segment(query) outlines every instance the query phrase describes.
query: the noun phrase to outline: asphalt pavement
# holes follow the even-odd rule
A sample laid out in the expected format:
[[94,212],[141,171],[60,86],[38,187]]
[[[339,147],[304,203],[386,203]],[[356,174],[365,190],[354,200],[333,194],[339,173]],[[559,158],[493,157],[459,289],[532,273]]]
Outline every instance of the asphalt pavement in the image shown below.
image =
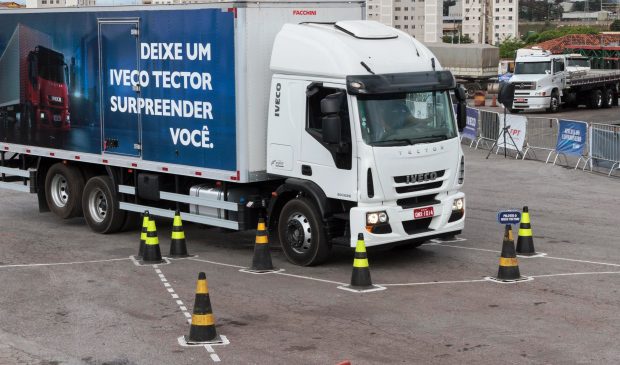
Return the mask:
[[[352,250],[337,248],[328,264],[310,268],[289,265],[278,246],[272,248],[274,265],[285,270],[275,274],[254,275],[239,271],[251,263],[254,238],[253,232],[235,233],[192,225],[185,226],[192,258],[175,260],[165,265],[136,266],[129,256],[138,253],[139,232],[99,235],[91,232],[80,218],[62,221],[50,213],[39,214],[35,196],[0,191],[0,364],[231,364],[336,364],[347,359],[353,364],[615,364],[620,362],[617,339],[620,334],[620,260],[618,232],[619,207],[617,197],[620,180],[533,161],[518,161],[494,155],[485,160],[486,151],[466,149],[467,222],[463,234],[453,241],[435,241],[415,249],[400,248],[368,252],[373,282],[387,288],[373,293],[352,293],[337,288],[351,279]],[[530,207],[535,246],[546,257],[518,258],[521,273],[534,279],[514,284],[499,284],[484,279],[497,273],[503,229],[495,220],[498,209]],[[200,270],[206,273],[218,333],[226,343],[205,347],[181,347],[177,339],[189,332],[188,316],[193,306],[196,281]],[[168,252],[170,220],[157,220],[162,252]]]

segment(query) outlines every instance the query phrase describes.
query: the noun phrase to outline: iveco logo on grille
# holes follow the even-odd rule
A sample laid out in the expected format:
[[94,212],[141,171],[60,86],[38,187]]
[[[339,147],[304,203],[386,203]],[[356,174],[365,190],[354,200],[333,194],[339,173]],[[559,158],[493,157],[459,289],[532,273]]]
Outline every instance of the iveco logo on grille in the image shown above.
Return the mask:
[[406,182],[407,184],[423,182],[430,181],[437,179],[437,173],[435,172],[431,172],[429,173],[418,174],[408,175],[406,177]]

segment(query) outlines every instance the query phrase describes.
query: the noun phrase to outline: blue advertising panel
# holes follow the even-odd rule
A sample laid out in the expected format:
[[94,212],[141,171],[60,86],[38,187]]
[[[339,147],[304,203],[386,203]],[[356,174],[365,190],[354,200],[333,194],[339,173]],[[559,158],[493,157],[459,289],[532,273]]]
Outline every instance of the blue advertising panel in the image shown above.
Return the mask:
[[559,121],[558,137],[556,147],[556,152],[571,155],[581,156],[583,154],[587,139],[587,123],[578,121],[564,120]]
[[462,132],[462,136],[471,140],[476,139],[477,135],[477,129],[479,117],[479,111],[475,109],[467,107],[466,114],[466,125]]
[[234,13],[213,9],[133,11],[30,13],[18,12],[0,15],[0,90],[17,90],[10,93],[0,93],[0,138],[6,142],[69,150],[78,152],[132,156],[146,160],[233,171],[237,170],[236,153],[236,133],[234,47]]

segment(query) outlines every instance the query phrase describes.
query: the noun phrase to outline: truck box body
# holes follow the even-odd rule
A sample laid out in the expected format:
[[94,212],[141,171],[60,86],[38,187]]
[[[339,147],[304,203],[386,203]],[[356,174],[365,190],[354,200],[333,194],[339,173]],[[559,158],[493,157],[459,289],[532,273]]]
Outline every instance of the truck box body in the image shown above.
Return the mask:
[[39,31],[30,28],[22,24],[18,24],[12,33],[7,33],[10,37],[6,46],[0,56],[0,82],[2,86],[0,89],[0,107],[2,107],[19,104],[25,102],[26,84],[28,77],[28,64],[27,62],[28,54],[38,46],[43,46],[48,48],[52,48],[52,40],[50,36]]
[[[88,162],[229,181],[246,182],[266,180],[266,148],[268,96],[271,75],[268,71],[273,39],[284,23],[321,22],[362,19],[364,10],[360,3],[340,2],[292,2],[251,4],[219,2],[185,6],[92,8],[0,12],[0,53],[12,56],[0,62],[0,102],[16,101],[20,88],[17,82],[17,54],[32,48],[31,41],[40,45],[54,43],[55,50],[63,54],[68,66],[71,124],[71,131],[37,131],[33,134],[13,133],[1,122],[0,139],[19,149],[29,149],[33,155],[78,159]],[[29,39],[15,45],[14,37]],[[30,27],[32,36],[22,37]]]

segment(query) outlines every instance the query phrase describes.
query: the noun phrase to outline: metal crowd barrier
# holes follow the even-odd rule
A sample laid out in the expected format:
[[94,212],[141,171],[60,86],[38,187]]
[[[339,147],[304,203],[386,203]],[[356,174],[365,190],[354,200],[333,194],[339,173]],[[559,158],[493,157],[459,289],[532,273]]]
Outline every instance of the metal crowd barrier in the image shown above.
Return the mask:
[[620,126],[616,125],[601,124],[597,123],[592,123],[589,128],[590,146],[590,153],[584,164],[583,170],[585,170],[589,163],[591,171],[595,160],[601,167],[611,166],[608,175],[609,177],[615,169],[620,169]]
[[488,141],[494,143],[497,139],[499,135],[501,129],[500,124],[499,114],[494,112],[479,110],[479,130],[478,137],[476,142],[475,149],[477,149],[481,141]]
[[539,150],[544,151],[548,154],[544,162],[547,163],[555,151],[558,136],[559,124],[558,119],[554,118],[538,117],[533,117],[527,116],[527,125],[525,147],[523,154],[523,161],[530,151],[533,154],[535,159],[537,159],[535,150]]

